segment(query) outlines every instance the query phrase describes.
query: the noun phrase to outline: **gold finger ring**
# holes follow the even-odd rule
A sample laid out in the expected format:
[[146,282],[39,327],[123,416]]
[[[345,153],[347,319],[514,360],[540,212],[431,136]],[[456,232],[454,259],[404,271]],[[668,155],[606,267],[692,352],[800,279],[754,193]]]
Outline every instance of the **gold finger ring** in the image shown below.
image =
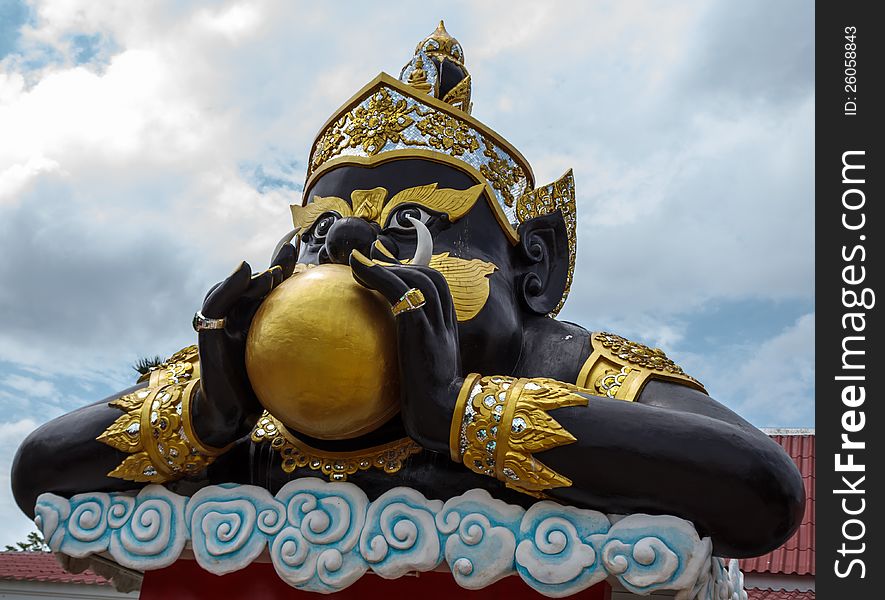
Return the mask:
[[392,311],[395,316],[405,312],[416,310],[425,305],[426,299],[420,289],[414,288],[409,288],[402,296],[392,307]]

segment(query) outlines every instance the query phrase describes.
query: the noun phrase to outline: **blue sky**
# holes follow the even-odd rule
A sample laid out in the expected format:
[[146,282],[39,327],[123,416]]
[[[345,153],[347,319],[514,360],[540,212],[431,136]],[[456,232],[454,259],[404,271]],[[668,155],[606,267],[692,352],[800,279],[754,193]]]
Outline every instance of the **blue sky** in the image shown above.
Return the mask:
[[474,82],[474,115],[507,137],[532,162],[538,183],[552,181],[570,166],[575,170],[579,217],[579,257],[574,289],[560,317],[663,347],[719,399],[759,426],[813,426],[813,264],[814,14],[810,2],[451,2],[443,7],[389,2],[382,13],[363,3],[241,1],[152,3],[0,0],[0,317],[0,544],[23,538],[32,527],[11,502],[8,480],[10,458],[21,439],[39,423],[131,384],[138,356],[171,353],[195,338],[188,324],[205,291],[243,259],[263,267],[277,239],[289,229],[288,205],[299,200],[306,155],[317,128],[343,101],[381,70],[396,74],[440,17],[462,43]]

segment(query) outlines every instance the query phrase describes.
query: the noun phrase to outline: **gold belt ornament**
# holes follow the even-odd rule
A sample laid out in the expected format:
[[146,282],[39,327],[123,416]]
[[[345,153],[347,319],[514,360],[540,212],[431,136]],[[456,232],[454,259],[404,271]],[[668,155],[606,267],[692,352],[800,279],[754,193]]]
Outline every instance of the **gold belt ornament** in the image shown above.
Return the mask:
[[372,468],[382,470],[388,474],[396,473],[402,469],[408,456],[421,452],[422,447],[408,437],[385,444],[361,450],[345,452],[334,452],[313,448],[296,437],[278,420],[265,410],[251,434],[251,440],[256,443],[269,442],[272,449],[282,456],[282,468],[285,473],[292,473],[295,469],[305,467],[322,473],[332,481],[346,481],[348,476]]

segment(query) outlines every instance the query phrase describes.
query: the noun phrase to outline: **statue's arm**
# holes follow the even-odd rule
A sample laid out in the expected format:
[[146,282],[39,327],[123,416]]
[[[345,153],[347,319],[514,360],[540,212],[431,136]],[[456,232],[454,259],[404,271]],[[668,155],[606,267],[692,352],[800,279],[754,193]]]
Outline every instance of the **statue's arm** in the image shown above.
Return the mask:
[[350,263],[358,280],[383,294],[393,305],[410,288],[420,289],[427,303],[420,308],[396,316],[402,391],[402,418],[409,435],[425,448],[448,455],[471,470],[491,476],[522,492],[613,512],[646,512],[677,515],[693,521],[704,534],[712,536],[717,554],[738,557],[764,553],[783,542],[798,526],[804,507],[803,483],[795,465],[779,445],[700,390],[678,382],[648,380],[634,402],[591,394],[575,385],[544,378],[520,378],[490,374],[461,375],[456,317],[445,279],[432,269],[414,266],[382,266],[355,253]]
[[[119,396],[115,396],[80,408],[47,422],[28,435],[19,447],[13,460],[11,472],[11,486],[16,503],[25,514],[33,518],[36,498],[45,491],[66,496],[87,491],[122,491],[139,486],[129,481],[107,475],[127,457],[126,453],[101,443],[96,440],[121,414],[119,410],[110,406],[108,402]],[[124,394],[144,389],[146,384],[141,384],[125,390]]]
[[200,365],[196,345],[180,351],[142,377],[138,384],[121,393],[63,415],[43,425],[29,435],[18,449],[12,468],[12,487],[17,502],[24,512],[32,515],[36,499],[41,493],[50,492],[65,496],[88,491],[119,491],[136,488],[148,483],[168,483],[182,478],[203,479],[208,466],[229,448],[209,446],[195,431],[194,402],[201,397]]

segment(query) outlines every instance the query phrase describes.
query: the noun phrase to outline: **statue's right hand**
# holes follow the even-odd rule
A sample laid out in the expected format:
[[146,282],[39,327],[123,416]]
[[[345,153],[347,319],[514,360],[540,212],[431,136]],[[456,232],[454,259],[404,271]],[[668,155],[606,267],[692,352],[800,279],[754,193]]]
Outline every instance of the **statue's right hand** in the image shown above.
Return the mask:
[[285,244],[274,259],[269,269],[253,275],[249,263],[242,262],[230,276],[212,288],[206,296],[201,309],[202,315],[209,319],[224,319],[224,327],[220,329],[204,329],[198,332],[202,397],[200,402],[202,417],[215,422],[215,428],[235,429],[237,434],[242,434],[241,429],[260,414],[261,408],[249,382],[245,366],[245,346],[247,334],[253,318],[262,301],[273,289],[292,274],[296,260],[295,248],[290,244]]
[[[285,244],[274,259],[269,269],[263,272],[253,275],[249,264],[243,261],[229,277],[212,288],[207,294],[201,310],[203,316],[212,319],[225,319],[225,326],[223,330],[226,335],[244,343],[245,337],[257,308],[269,292],[292,274],[295,264],[295,248],[290,244]],[[214,332],[204,330],[201,334]]]

